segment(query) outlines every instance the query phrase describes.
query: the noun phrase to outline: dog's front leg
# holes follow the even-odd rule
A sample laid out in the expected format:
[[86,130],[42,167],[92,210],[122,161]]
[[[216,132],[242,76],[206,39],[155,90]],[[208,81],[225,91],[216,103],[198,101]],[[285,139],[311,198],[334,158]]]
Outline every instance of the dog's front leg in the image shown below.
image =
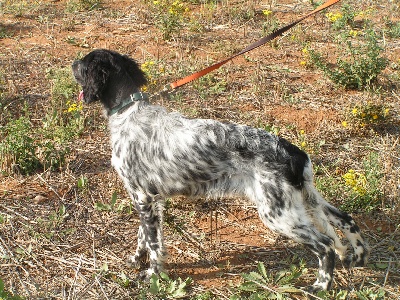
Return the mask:
[[151,277],[152,274],[157,274],[162,271],[165,254],[165,250],[163,240],[163,232],[162,228],[163,218],[163,201],[159,195],[154,196],[137,193],[135,199],[135,205],[139,215],[141,223],[138,234],[138,246],[135,255],[128,258],[131,264],[138,265],[140,259],[143,255],[146,248],[149,255],[150,265],[148,269],[140,274],[140,277],[144,279]]

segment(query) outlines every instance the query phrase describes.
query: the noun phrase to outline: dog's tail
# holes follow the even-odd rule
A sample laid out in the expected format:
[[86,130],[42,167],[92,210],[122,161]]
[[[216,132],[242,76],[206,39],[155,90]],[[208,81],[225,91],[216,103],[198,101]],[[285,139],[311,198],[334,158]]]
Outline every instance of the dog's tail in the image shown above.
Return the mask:
[[290,143],[286,140],[279,137],[278,140],[278,149],[277,154],[281,156],[277,160],[283,162],[285,166],[284,171],[286,179],[295,187],[302,187],[304,182],[306,179],[304,176],[306,167],[311,164],[310,160],[307,154],[296,146]]

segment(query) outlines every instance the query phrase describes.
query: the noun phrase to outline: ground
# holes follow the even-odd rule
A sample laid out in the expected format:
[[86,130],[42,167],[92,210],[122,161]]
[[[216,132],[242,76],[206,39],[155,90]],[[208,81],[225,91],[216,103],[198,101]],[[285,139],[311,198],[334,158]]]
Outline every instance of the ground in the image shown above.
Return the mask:
[[[210,118],[265,128],[292,141],[309,152],[324,196],[337,206],[344,205],[344,195],[323,178],[340,178],[348,169],[363,170],[363,160],[372,152],[377,153],[383,182],[380,186],[382,206],[354,208],[350,211],[371,244],[372,252],[368,266],[348,272],[338,262],[335,274],[334,291],[347,290],[350,298],[357,298],[355,291],[370,291],[369,296],[382,290],[387,299],[399,299],[400,267],[399,197],[400,179],[399,113],[400,43],[398,38],[384,37],[385,54],[390,63],[379,79],[378,87],[370,90],[347,90],[334,84],[315,68],[303,65],[305,44],[336,56],[332,27],[323,12],[304,21],[282,37],[241,57],[235,59],[206,79],[189,84],[171,96],[172,100],[157,100],[158,104],[192,117]],[[292,21],[310,11],[315,1],[188,1],[184,26],[174,31],[169,39],[163,39],[163,27],[158,26],[157,3],[150,1],[22,1],[1,0],[0,5],[0,40],[1,108],[0,125],[5,126],[10,116],[16,118],[28,110],[32,125],[40,127],[51,104],[52,82],[47,74],[54,68],[69,68],[73,60],[97,48],[111,49],[132,56],[140,63],[155,62],[158,70],[151,70],[150,92],[239,51],[264,35],[263,25],[269,25],[266,11],[271,11],[275,21],[282,25]],[[83,106],[85,127],[82,133],[69,144],[71,149],[65,163],[59,170],[42,170],[30,175],[4,170],[0,175],[0,278],[9,292],[31,299],[137,299],[143,286],[134,280],[138,271],[125,265],[125,259],[135,250],[138,218],[118,177],[111,167],[107,126],[100,105]],[[186,297],[194,297],[209,291],[214,299],[229,299],[232,292],[243,280],[241,274],[256,270],[257,263],[262,261],[271,275],[304,261],[308,271],[294,284],[300,288],[314,282],[317,260],[307,249],[268,230],[258,218],[255,206],[245,199],[187,199],[178,197],[167,201],[165,239],[169,255],[165,268],[171,278],[194,279]],[[390,114],[387,121],[374,125],[348,128],[343,122],[355,106],[369,103],[387,108]],[[382,31],[385,21],[400,22],[399,3],[383,1],[364,3],[345,1],[361,12],[372,8],[371,18]],[[287,297],[303,300],[307,295],[299,292]],[[340,2],[331,11],[340,11]],[[128,278],[129,284],[124,284],[122,278]]]

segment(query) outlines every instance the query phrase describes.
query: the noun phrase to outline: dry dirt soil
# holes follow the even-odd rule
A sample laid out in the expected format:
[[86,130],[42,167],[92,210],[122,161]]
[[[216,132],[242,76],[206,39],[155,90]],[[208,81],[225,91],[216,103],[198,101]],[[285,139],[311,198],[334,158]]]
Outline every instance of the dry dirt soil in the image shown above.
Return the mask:
[[[192,117],[211,118],[255,126],[267,127],[299,145],[305,138],[319,178],[340,177],[349,169],[363,169],[362,160],[371,151],[377,152],[385,178],[382,205],[370,211],[361,208],[351,211],[371,244],[372,251],[369,266],[347,272],[338,261],[333,290],[348,290],[350,298],[356,299],[356,290],[384,291],[386,299],[400,299],[399,169],[400,95],[399,89],[400,39],[385,37],[385,56],[391,61],[379,80],[379,91],[351,91],[336,86],[316,68],[302,66],[304,44],[335,56],[334,30],[323,12],[308,19],[273,42],[234,60],[206,80],[186,85],[173,96],[173,101],[158,100],[159,104]],[[135,281],[138,271],[127,267],[123,261],[135,250],[138,218],[120,181],[110,165],[110,150],[106,125],[100,105],[84,106],[82,112],[88,121],[83,133],[71,143],[71,152],[61,170],[40,172],[27,176],[5,171],[0,176],[0,277],[8,291],[30,299],[138,299],[140,292],[146,286]],[[0,59],[2,102],[1,126],[7,123],[6,114],[15,118],[23,114],[23,107],[28,107],[32,124],[40,126],[50,102],[52,87],[47,75],[52,68],[68,68],[74,60],[97,48],[112,49],[131,56],[141,63],[153,61],[160,67],[153,90],[236,52],[263,36],[264,10],[271,10],[274,18],[281,26],[312,10],[311,1],[189,1],[184,4],[189,8],[183,27],[173,33],[171,39],[164,41],[151,1],[140,0],[80,1],[13,1],[1,0],[0,5]],[[307,270],[294,285],[301,287],[313,283],[318,262],[307,249],[270,231],[259,221],[255,207],[245,199],[202,199],[190,200],[178,197],[168,200],[165,230],[165,240],[169,255],[165,268],[173,279],[191,277],[193,281],[186,296],[193,298],[209,291],[209,299],[228,299],[237,285],[243,281],[241,274],[256,270],[257,262],[263,262],[270,273],[274,274],[303,260]],[[370,102],[390,108],[390,122],[374,127],[348,129],[342,123],[353,106]],[[347,1],[359,11],[373,10],[371,17],[381,31],[385,20],[399,22],[399,1]],[[323,194],[336,205],[342,205],[344,198],[325,185]],[[110,204],[115,192],[118,199],[113,209],[100,209],[95,203]],[[300,292],[287,297],[303,300],[308,296]],[[78,187],[78,180],[85,178],[84,188]],[[339,4],[329,10],[336,13],[341,8]],[[84,6],[88,2],[94,4],[90,9]]]

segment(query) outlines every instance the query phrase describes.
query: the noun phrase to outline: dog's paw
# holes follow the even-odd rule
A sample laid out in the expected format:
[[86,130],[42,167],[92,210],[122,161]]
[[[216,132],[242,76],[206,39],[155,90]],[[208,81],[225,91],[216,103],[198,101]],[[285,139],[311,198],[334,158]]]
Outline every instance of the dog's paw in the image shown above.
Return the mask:
[[131,268],[139,269],[142,265],[142,261],[140,256],[135,255],[133,256],[129,256],[126,260],[126,265]]
[[370,252],[368,246],[364,245],[363,245],[359,247],[358,247],[354,253],[352,254],[347,255],[345,259],[343,260],[342,261],[345,268],[349,269],[353,267],[361,267],[365,266],[368,260]]
[[314,294],[314,295],[321,291],[329,290],[328,289],[328,287],[326,283],[322,283],[317,280],[313,285],[302,288],[302,290],[306,291],[307,293]]
[[353,267],[355,262],[354,263],[354,259],[353,254],[347,254],[345,258],[341,260],[343,265],[345,269],[349,269]]
[[149,269],[139,272],[137,276],[136,277],[137,280],[144,281],[149,281],[153,275],[154,274],[158,275],[156,274],[158,273],[153,270],[155,269],[150,268]]

